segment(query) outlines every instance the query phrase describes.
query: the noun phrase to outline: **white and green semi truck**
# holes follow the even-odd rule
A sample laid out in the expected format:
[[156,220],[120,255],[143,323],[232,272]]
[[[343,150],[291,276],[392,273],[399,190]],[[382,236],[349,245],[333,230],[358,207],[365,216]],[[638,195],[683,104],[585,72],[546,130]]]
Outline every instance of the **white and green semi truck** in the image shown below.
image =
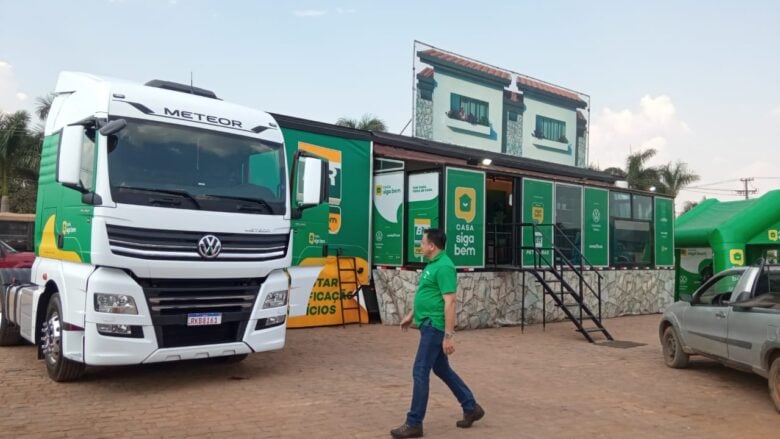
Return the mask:
[[288,170],[282,131],[269,114],[222,101],[211,91],[156,79],[143,85],[81,73],[62,72],[59,77],[45,129],[41,159],[35,230],[36,260],[31,270],[2,270],[0,345],[34,344],[53,381],[78,380],[87,365],[124,365],[218,357],[238,361],[250,353],[280,349],[284,346],[287,317],[305,314],[311,288],[322,267],[291,267],[293,229],[290,223],[305,209],[327,201],[327,163],[319,158],[297,154]]

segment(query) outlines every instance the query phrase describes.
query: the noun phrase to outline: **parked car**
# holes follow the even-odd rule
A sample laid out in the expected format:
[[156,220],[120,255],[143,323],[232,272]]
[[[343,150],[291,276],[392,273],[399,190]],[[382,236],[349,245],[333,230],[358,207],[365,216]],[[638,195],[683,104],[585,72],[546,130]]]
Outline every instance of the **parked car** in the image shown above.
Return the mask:
[[659,333],[666,365],[673,368],[683,368],[687,366],[690,355],[700,355],[716,360],[729,367],[755,373],[768,379],[769,391],[776,408],[780,412],[780,265],[762,265],[758,266],[734,268],[723,271],[710,278],[693,294],[690,302],[678,302],[669,307],[664,313],[660,324]]
[[35,259],[35,254],[32,252],[20,252],[15,249],[4,241],[0,240],[0,268],[31,268]]

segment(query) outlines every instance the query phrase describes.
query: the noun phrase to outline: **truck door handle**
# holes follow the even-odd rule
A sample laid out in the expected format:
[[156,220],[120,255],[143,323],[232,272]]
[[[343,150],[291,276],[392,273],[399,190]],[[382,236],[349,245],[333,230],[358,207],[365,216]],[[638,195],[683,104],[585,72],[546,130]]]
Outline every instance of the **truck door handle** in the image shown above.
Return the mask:
[[723,311],[719,311],[715,313],[715,316],[718,318],[726,318],[726,313]]

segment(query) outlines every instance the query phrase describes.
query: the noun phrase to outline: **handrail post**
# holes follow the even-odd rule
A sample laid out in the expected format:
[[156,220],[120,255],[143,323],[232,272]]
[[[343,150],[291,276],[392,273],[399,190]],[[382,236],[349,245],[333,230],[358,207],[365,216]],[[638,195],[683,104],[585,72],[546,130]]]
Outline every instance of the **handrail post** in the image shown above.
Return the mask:
[[602,293],[601,284],[601,277],[599,277],[598,280],[598,304],[599,320],[600,324],[602,320],[602,296],[601,291]]

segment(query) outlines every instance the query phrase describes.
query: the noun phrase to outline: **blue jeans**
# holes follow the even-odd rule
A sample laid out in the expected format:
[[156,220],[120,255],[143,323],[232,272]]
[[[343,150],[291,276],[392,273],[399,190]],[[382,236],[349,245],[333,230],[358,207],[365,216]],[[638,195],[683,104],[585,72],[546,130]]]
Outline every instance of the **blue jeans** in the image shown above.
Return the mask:
[[430,320],[425,320],[420,328],[420,341],[413,368],[413,394],[411,408],[407,415],[407,424],[411,426],[422,426],[428,403],[430,374],[431,370],[448,386],[461,405],[464,413],[474,410],[476,404],[473,394],[464,382],[449,365],[448,358],[442,348],[444,337],[444,332],[432,326]]

